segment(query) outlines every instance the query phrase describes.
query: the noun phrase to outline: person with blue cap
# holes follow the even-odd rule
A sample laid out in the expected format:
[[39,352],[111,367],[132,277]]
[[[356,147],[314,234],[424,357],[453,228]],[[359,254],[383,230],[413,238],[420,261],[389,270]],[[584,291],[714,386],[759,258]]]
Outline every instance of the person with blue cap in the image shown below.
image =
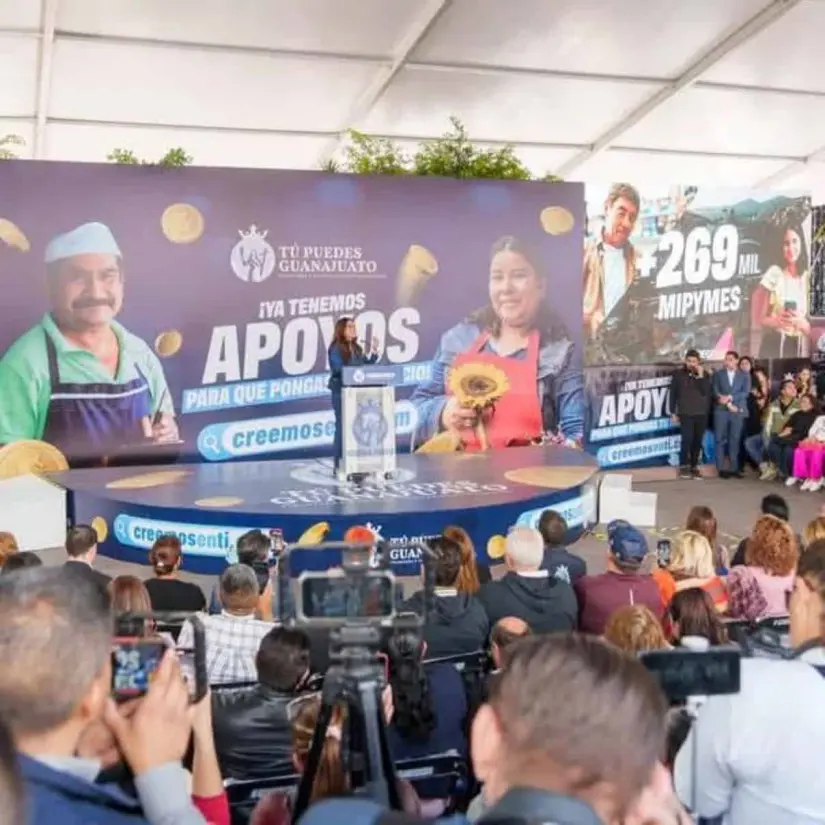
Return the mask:
[[16,340],[0,361],[0,445],[28,439],[47,441],[62,451],[72,465],[97,463],[142,442],[177,442],[178,434],[173,404],[160,361],[147,344],[115,321],[123,305],[124,279],[121,250],[108,226],[92,221],[53,238],[44,250],[50,309],[38,323]]
[[656,617],[662,618],[665,606],[658,587],[650,571],[649,549],[646,537],[640,530],[624,520],[613,520],[607,526],[608,549],[606,572],[599,575],[588,575],[578,579],[574,586],[579,606],[579,629],[583,632],[599,635],[603,634],[607,621],[616,610],[627,605],[641,604],[650,608]]

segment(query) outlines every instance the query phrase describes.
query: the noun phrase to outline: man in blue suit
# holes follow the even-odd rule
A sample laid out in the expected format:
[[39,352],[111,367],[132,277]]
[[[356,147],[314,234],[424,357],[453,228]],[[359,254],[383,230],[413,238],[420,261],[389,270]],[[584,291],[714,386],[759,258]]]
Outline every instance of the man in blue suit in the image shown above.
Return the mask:
[[[712,381],[712,393],[714,404],[714,424],[716,443],[716,464],[720,478],[727,478],[732,476],[743,477],[740,462],[740,449],[745,419],[747,418],[747,399],[751,389],[751,381],[750,374],[738,368],[739,353],[728,351],[724,359],[724,367],[713,374]],[[730,465],[729,473],[723,470],[726,451],[729,457]]]

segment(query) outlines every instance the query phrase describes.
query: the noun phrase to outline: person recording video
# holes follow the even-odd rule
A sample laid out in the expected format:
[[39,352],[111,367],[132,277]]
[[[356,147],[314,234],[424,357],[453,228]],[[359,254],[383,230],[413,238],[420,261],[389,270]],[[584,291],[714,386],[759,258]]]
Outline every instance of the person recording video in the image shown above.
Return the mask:
[[685,353],[684,366],[673,375],[670,393],[670,405],[673,422],[679,425],[681,438],[680,455],[680,477],[702,479],[698,466],[700,458],[703,438],[707,425],[711,400],[710,378],[700,361],[700,356],[697,350],[691,349]]
[[342,397],[343,383],[342,374],[344,368],[377,363],[379,342],[374,336],[366,348],[357,341],[357,333],[354,320],[349,317],[342,317],[336,322],[332,343],[328,350],[328,356],[330,371],[328,386],[331,392],[335,424],[333,447],[333,464],[334,474],[338,476],[342,452]]

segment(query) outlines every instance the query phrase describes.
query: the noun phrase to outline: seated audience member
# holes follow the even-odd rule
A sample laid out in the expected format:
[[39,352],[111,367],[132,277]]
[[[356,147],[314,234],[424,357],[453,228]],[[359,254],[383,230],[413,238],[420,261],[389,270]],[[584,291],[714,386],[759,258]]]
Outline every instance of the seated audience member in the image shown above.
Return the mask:
[[[454,750],[466,758],[468,751],[465,722],[469,710],[461,674],[449,663],[422,664],[427,646],[412,631],[392,634],[388,643],[389,673],[393,711],[391,721],[387,728],[389,750],[394,761],[425,756]],[[445,797],[448,792],[444,780],[424,780],[415,784],[419,797],[429,799]]]
[[729,611],[732,618],[751,620],[786,615],[789,595],[793,587],[794,573],[798,557],[798,547],[796,538],[787,523],[773,516],[764,516],[757,520],[746,547],[746,565],[732,569],[727,579],[729,594]]
[[[788,504],[784,497],[775,493],[771,493],[762,498],[760,505],[760,515],[769,515],[774,516],[787,523],[790,521],[790,513]],[[745,556],[748,539],[744,538],[740,542],[731,561],[731,567],[745,565]]]
[[780,433],[772,436],[767,448],[769,460],[776,469],[776,476],[781,479],[786,479],[785,483],[790,486],[796,483],[797,479],[793,478],[792,466],[794,453],[800,443],[806,439],[817,417],[816,402],[812,396],[806,395],[799,398],[799,409],[792,413]]
[[475,548],[469,535],[463,528],[456,526],[448,526],[443,531],[442,535],[446,538],[452,540],[459,546],[461,554],[461,567],[456,586],[458,592],[477,596],[481,584],[491,580],[491,574],[488,566],[478,564]]
[[0,531],[0,569],[4,566],[7,560],[13,555],[19,552],[19,545],[13,533],[5,531]]
[[549,572],[541,569],[544,553],[544,546],[541,534],[534,527],[516,526],[510,530],[506,539],[504,560],[508,572],[500,579],[483,586],[479,595],[492,624],[507,616],[514,616],[522,619],[537,633],[571,630],[576,628],[578,616],[576,597],[571,585],[567,581],[551,576]]
[[25,792],[21,773],[10,732],[5,723],[0,721],[0,825],[19,825],[26,821],[26,807]]
[[820,515],[809,522],[804,529],[801,538],[801,549],[806,548],[815,541],[825,539],[825,516]]
[[199,612],[206,610],[206,602],[203,592],[196,584],[179,579],[179,571],[182,559],[182,550],[180,540],[175,536],[162,536],[155,541],[149,555],[149,560],[156,577],[146,580],[145,585],[150,597],[153,610],[164,612]]
[[[798,443],[793,453],[792,466],[792,473],[786,482],[786,486],[793,486],[798,480],[802,479],[801,490],[816,492],[823,487],[825,471],[825,415],[817,415],[814,411],[816,417],[805,436]],[[805,420],[802,416],[802,412],[797,412],[791,418],[789,425],[798,429],[803,426]],[[808,396],[812,405],[816,406],[813,396]]]
[[0,570],[0,575],[9,574],[18,570],[34,567],[42,566],[43,562],[33,551],[21,551],[8,557]]
[[668,569],[675,581],[675,591],[696,587],[706,590],[710,595],[718,612],[726,612],[728,605],[727,592],[723,580],[716,574],[713,557],[713,551],[706,537],[696,531],[684,530],[674,541]]
[[120,617],[119,614],[146,614],[151,612],[151,604],[148,592],[140,579],[134,576],[124,575],[115,577],[109,584],[108,589],[111,601],[112,611],[116,618],[115,625],[115,634],[125,636],[145,636],[154,632],[155,626],[151,619],[131,619],[127,616]]
[[[262,640],[272,628],[272,623],[256,619],[259,596],[259,585],[254,571],[246,565],[236,564],[227,567],[221,575],[219,585],[220,602],[223,608],[219,615],[207,615],[202,618],[205,634],[207,676],[210,684],[217,685],[238,682],[252,682],[256,680],[256,657]],[[188,648],[194,645],[192,626],[188,621],[182,627],[178,642],[181,647]]]
[[[593,637],[569,633],[532,636],[514,647],[513,654],[499,679],[494,681],[490,701],[479,710],[472,727],[472,755],[475,774],[484,785],[481,807],[488,822],[581,823],[677,825],[690,822],[675,798],[668,773],[660,761],[665,751],[667,704],[654,677],[634,658]],[[367,800],[327,801],[308,812],[300,825],[327,825],[334,822],[381,823],[381,806]]]
[[680,798],[687,804],[696,793],[696,815],[707,818],[724,817],[725,825],[810,825],[825,822],[825,794],[820,773],[825,753],[825,714],[821,710],[824,682],[822,673],[814,668],[825,665],[823,642],[823,617],[825,613],[825,541],[812,544],[800,557],[790,604],[790,637],[799,657],[791,661],[762,657],[742,658],[740,692],[734,695],[709,697],[699,711],[697,719],[675,762],[675,782]]
[[775,438],[779,438],[780,434],[784,429],[790,416],[798,409],[796,401],[796,390],[793,380],[786,379],[782,382],[779,397],[773,402],[769,406],[765,416],[762,432],[746,438],[744,444],[745,451],[750,459],[760,470],[760,480],[773,480],[777,476],[778,468],[769,460],[768,449]]
[[[181,763],[192,733],[188,693],[174,652],[167,652],[144,698],[128,717],[110,700],[112,630],[109,597],[97,583],[82,577],[70,579],[61,568],[40,567],[0,578],[0,660],[15,666],[0,668],[0,715],[10,726],[26,788],[27,822],[31,825],[86,825],[93,823],[128,825],[167,823],[202,825],[206,822],[190,800],[187,777]],[[95,782],[101,762],[77,756],[84,731],[101,720],[112,733],[123,756],[134,772],[135,797],[118,787]]]
[[613,613],[609,619],[605,628],[604,639],[626,653],[636,654],[648,651],[668,649],[669,645],[660,621],[645,605],[625,605]]
[[[461,551],[456,542],[442,536],[431,541],[431,546],[437,556],[434,562],[435,596],[430,615],[424,628],[424,638],[427,644],[428,656],[436,658],[481,650],[485,647],[489,630],[489,620],[481,601],[475,596],[457,592],[456,584],[461,566]],[[417,591],[404,605],[404,609],[420,614],[423,610],[423,591]]]
[[599,575],[588,575],[578,580],[575,585],[579,606],[579,625],[582,632],[603,635],[609,617],[622,605],[644,604],[658,617],[662,617],[664,607],[658,587],[651,575],[641,573],[641,568],[648,555],[647,539],[639,530],[625,521],[616,520],[607,525],[608,539],[607,572]]
[[[271,539],[259,529],[253,529],[242,535],[236,542],[237,563],[248,566],[255,570],[259,581],[259,597],[260,601],[257,612],[261,619],[270,619],[276,615],[271,584],[268,588],[269,572],[268,564],[271,551]],[[217,583],[213,588],[209,602],[209,612],[213,614],[221,613],[220,588]]]
[[512,645],[532,633],[530,626],[523,620],[517,617],[507,616],[498,620],[492,628],[490,640],[490,649],[494,672],[498,672],[504,665]]
[[710,595],[707,591],[697,587],[684,589],[675,594],[668,607],[665,622],[669,626],[671,642],[678,645],[683,637],[699,637],[707,639],[712,646],[724,645],[729,641],[727,632]]
[[712,510],[706,506],[698,505],[691,508],[688,514],[684,529],[697,532],[704,536],[708,541],[713,551],[714,566],[717,574],[721,576],[725,575],[730,566],[729,554],[727,549],[718,543],[717,537],[718,531],[718,522]]
[[568,525],[565,519],[555,511],[548,509],[541,514],[538,526],[544,545],[544,552],[541,569],[546,570],[554,577],[572,584],[587,573],[586,561],[579,556],[569,552],[565,545],[565,538],[568,531]]
[[274,627],[262,639],[256,657],[257,685],[238,691],[215,691],[212,699],[215,742],[222,775],[232,779],[263,778],[287,769],[291,763],[291,732],[289,708],[299,694],[309,675],[309,640],[302,630]]
[[93,582],[105,590],[111,580],[110,577],[94,569],[93,565],[97,555],[98,536],[94,528],[87,525],[77,525],[68,529],[65,545],[68,557],[64,569]]
[[[338,705],[333,711],[315,777],[310,799],[312,806],[324,799],[349,796],[351,792],[349,778],[344,769],[342,742],[345,736],[344,729],[347,719],[346,705]],[[302,775],[306,767],[320,711],[320,697],[311,697],[301,704],[292,723],[292,759],[295,769]],[[256,806],[249,825],[292,825],[292,809],[297,793],[297,787],[293,792],[269,794]],[[407,813],[417,815],[421,813],[419,800],[411,784],[400,779],[397,784],[403,810]]]

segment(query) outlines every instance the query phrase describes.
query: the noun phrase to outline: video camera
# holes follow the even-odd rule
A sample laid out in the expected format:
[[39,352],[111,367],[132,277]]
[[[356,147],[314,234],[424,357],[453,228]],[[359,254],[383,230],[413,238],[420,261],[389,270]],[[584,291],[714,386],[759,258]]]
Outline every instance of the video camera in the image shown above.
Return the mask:
[[[381,652],[392,634],[412,632],[420,636],[434,596],[434,551],[417,541],[406,545],[419,553],[424,573],[424,607],[421,614],[405,613],[398,610],[404,595],[389,562],[389,543],[379,540],[363,544],[332,542],[309,547],[286,546],[281,554],[278,581],[279,616],[283,625],[309,629],[326,628],[330,630],[330,667],[325,675],[318,720],[293,809],[293,821],[298,821],[309,805],[316,775],[331,718],[336,705],[343,703],[347,706],[342,742],[343,763],[353,789],[362,789],[375,800],[394,810],[402,810],[395,770],[388,748],[382,699],[389,676]],[[298,577],[293,611],[291,607],[291,557],[296,553],[317,553],[331,551],[341,552],[341,565],[325,571],[304,571]]]

